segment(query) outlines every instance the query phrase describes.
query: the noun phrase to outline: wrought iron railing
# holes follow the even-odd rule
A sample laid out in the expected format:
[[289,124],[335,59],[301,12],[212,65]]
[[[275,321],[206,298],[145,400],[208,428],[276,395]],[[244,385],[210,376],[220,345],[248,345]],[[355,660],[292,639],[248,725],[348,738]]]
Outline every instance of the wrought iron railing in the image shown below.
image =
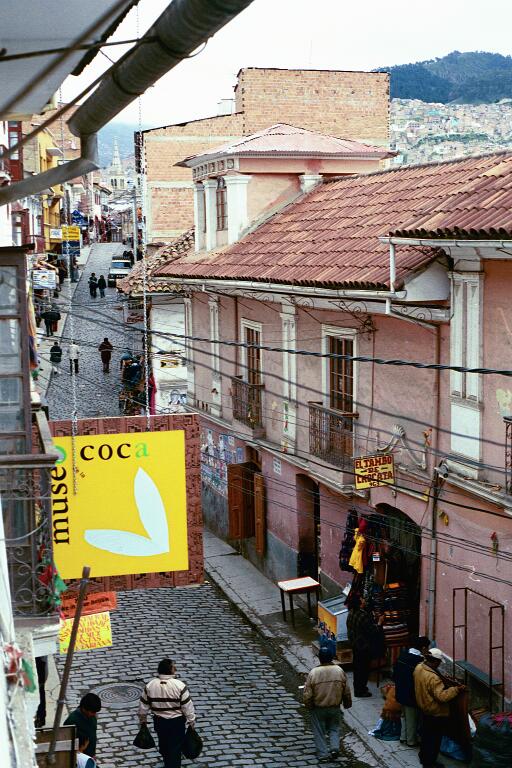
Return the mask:
[[56,457],[52,449],[51,440],[45,416],[40,410],[35,416],[34,433],[34,454],[0,456],[0,496],[2,507],[6,551],[13,612],[14,616],[32,617],[49,616],[55,613],[55,570],[53,560],[51,502],[51,481],[50,472]]
[[355,413],[346,413],[323,407],[320,403],[309,402],[309,453],[337,467],[346,467],[353,457],[353,442],[354,438],[353,427],[353,420],[359,415]]
[[245,381],[240,377],[233,377],[231,382],[233,417],[244,424],[254,429],[263,427],[262,408],[262,391],[264,388],[264,384],[251,384]]

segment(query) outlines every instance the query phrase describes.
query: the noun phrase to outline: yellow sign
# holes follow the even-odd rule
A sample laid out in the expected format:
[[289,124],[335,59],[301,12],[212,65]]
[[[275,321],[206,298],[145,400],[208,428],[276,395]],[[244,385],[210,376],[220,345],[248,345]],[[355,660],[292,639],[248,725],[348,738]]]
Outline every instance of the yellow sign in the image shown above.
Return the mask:
[[361,457],[354,458],[355,488],[360,490],[390,484],[394,484],[394,461],[392,453],[384,455]]
[[75,444],[76,495],[73,486],[73,449],[71,436],[54,438],[54,444],[61,457],[52,471],[53,546],[55,561],[60,574],[65,579],[80,578],[84,564],[91,566],[91,577],[101,577],[188,569],[185,452],[185,434],[183,430],[170,431],[76,436]]
[[73,225],[62,225],[62,240],[67,241],[80,241],[80,227]]
[[[109,611],[95,614],[87,615],[80,618],[75,647],[75,651],[96,649],[112,646],[112,635]],[[59,648],[61,655],[67,652],[69,645],[73,621],[73,619],[66,619],[61,622],[59,633]]]

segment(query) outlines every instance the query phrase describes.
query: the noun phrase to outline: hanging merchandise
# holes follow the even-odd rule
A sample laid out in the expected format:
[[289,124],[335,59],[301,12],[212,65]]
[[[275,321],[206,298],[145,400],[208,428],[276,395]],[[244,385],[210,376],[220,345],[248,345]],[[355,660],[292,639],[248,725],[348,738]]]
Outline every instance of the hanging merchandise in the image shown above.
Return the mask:
[[364,572],[367,561],[366,544],[365,536],[364,535],[368,525],[366,519],[360,519],[359,522],[358,528],[356,528],[354,537],[355,543],[353,551],[348,564],[358,573],[361,574]]
[[357,511],[354,509],[350,509],[348,514],[344,537],[341,546],[339,554],[339,566],[341,571],[351,571],[354,569],[348,564],[355,545],[354,532],[357,527],[358,522]]

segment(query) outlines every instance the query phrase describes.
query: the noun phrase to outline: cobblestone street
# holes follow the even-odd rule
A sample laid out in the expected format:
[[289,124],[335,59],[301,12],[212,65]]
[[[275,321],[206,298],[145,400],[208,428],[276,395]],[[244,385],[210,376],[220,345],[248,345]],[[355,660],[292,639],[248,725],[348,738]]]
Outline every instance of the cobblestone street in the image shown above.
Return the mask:
[[[123,683],[125,688],[100,693],[105,704],[99,716],[98,758],[103,766],[162,766],[157,751],[142,752],[131,745],[137,731],[137,697],[144,682],[154,675],[158,660],[166,655],[175,658],[180,676],[188,683],[197,711],[197,728],[205,742],[204,755],[196,761],[203,765],[231,768],[239,766],[254,766],[258,768],[309,768],[317,765],[311,733],[305,720],[304,709],[296,699],[301,681],[259,637],[213,586],[206,584],[198,588],[158,589],[118,593],[118,610],[112,612],[113,648],[76,654],[67,699],[72,708],[86,691],[115,683]],[[337,765],[356,767],[376,764],[361,762],[348,753]],[[132,701],[121,702],[124,695]]]
[[[125,248],[122,243],[93,244],[87,264],[82,273],[72,301],[72,318],[68,316],[63,329],[61,345],[63,349],[62,372],[52,378],[47,395],[51,419],[70,419],[72,412],[71,379],[67,354],[67,348],[71,338],[71,323],[74,328],[73,336],[80,349],[79,373],[77,377],[77,411],[80,418],[118,415],[118,393],[120,388],[119,359],[124,347],[130,345],[132,333],[123,328],[122,306],[115,288],[107,288],[105,298],[90,298],[87,280],[92,272],[107,277],[112,257],[121,254]],[[107,335],[114,348],[109,374],[103,373],[98,346]]]
[[[131,745],[138,728],[137,705],[143,683],[155,674],[158,661],[165,656],[174,657],[180,675],[187,681],[197,710],[198,730],[205,742],[204,755],[196,762],[219,768],[250,766],[257,768],[313,768],[317,763],[305,710],[300,703],[298,686],[304,682],[270,644],[262,639],[215,586],[207,583],[199,587],[142,590],[118,593],[118,608],[111,613],[113,640],[111,648],[75,654],[67,698],[68,708],[75,708],[83,694],[96,689],[103,699],[103,708],[99,716],[98,758],[103,768],[163,766],[157,751],[141,751]],[[63,372],[53,379],[48,391],[51,419],[70,418],[73,408],[70,376],[66,353],[70,334],[70,323],[74,321],[74,336],[81,349],[80,368],[77,378],[78,418],[118,415],[119,359],[122,349],[133,341],[123,329],[121,313],[114,289],[109,289],[105,299],[90,299],[87,281],[91,271],[106,275],[112,255],[123,245],[94,245],[73,299],[73,318],[66,321],[63,332]],[[370,754],[349,732],[347,738],[348,748],[337,764],[353,768],[377,765]],[[103,374],[97,346],[106,335],[114,347],[110,374]],[[57,665],[61,673],[65,657],[58,657]]]

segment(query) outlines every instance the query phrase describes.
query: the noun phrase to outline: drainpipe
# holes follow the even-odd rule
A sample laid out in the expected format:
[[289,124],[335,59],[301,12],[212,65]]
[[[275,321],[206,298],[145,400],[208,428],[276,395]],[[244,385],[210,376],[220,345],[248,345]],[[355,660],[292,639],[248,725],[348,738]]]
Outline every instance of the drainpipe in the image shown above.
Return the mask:
[[[391,242],[389,244],[389,275],[390,291],[393,295],[395,293],[396,271],[395,249],[395,245]],[[391,298],[386,298],[386,315],[392,315],[391,302]]]
[[[443,460],[434,468],[434,477],[431,519],[431,532],[428,589],[428,613],[427,634],[432,640],[435,635],[437,572],[437,507],[444,478],[442,472]],[[433,456],[438,455],[439,444],[441,398],[441,370],[435,369],[435,434],[432,442]],[[441,340],[441,328],[438,324],[436,328],[435,345],[435,363],[440,364]]]
[[50,186],[61,184],[79,175],[85,175],[99,168],[97,149],[97,132],[147,89],[251,4],[252,0],[174,0],[140,41],[106,72],[98,87],[75,112],[68,123],[71,132],[81,139],[81,156],[77,159],[28,179],[0,188],[0,206],[39,192]]

